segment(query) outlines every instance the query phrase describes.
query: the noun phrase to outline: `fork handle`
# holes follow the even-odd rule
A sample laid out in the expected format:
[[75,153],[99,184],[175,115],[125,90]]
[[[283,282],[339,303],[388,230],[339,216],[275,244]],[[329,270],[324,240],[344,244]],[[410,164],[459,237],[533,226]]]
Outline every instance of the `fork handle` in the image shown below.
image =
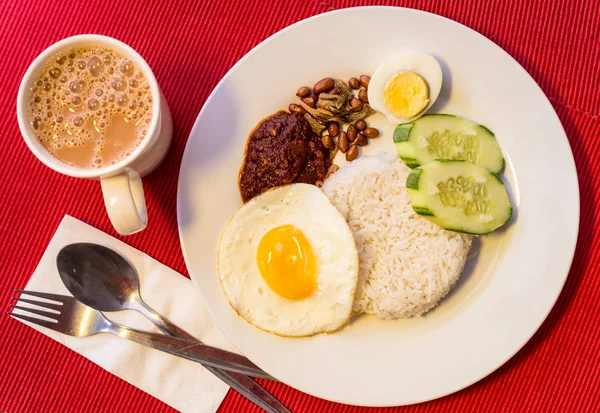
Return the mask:
[[272,377],[259,368],[243,356],[203,344],[194,339],[193,341],[169,336],[141,331],[114,324],[106,330],[109,332],[143,345],[175,355],[207,366],[261,378],[271,379]]

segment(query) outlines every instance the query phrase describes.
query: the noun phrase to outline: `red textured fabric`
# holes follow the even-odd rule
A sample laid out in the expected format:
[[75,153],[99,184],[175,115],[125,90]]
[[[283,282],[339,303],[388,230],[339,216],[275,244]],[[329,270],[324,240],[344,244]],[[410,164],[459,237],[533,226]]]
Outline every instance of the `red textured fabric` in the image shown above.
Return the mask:
[[[174,145],[164,164],[145,181],[150,224],[146,231],[123,240],[187,276],[179,244],[176,219],[176,186],[181,158],[191,126],[211,90],[234,63],[259,42],[288,25],[317,13],[368,3],[351,0],[314,0],[154,1],[146,0],[98,1],[0,0],[0,133],[0,303],[8,304],[14,288],[24,287],[65,212],[115,236],[104,210],[98,183],[70,178],[53,172],[36,160],[22,140],[16,123],[15,104],[18,84],[28,65],[44,48],[66,36],[83,33],[98,33],[116,37],[139,51],[151,65],[170,105],[175,125]],[[600,411],[600,239],[597,232],[600,210],[600,110],[600,4],[587,0],[531,0],[526,2],[503,0],[405,0],[393,4],[421,9],[451,18],[481,32],[505,49],[530,72],[551,100],[565,128],[575,155],[580,182],[582,211],[579,242],[569,278],[554,310],[529,343],[512,359],[489,377],[454,395],[421,405],[378,410],[383,412],[492,411]],[[86,359],[7,316],[0,313],[0,412],[167,412],[173,409],[107,372]],[[294,412],[365,412],[370,409],[335,404],[311,397],[281,384],[260,382]],[[219,412],[257,412],[261,411],[233,391],[228,394]]]

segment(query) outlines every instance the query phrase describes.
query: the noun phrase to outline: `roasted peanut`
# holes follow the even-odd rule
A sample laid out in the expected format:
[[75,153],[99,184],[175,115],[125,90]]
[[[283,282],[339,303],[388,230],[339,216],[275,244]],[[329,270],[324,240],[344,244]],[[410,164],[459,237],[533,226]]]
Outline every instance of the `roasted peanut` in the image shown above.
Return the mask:
[[355,126],[356,125],[350,125],[348,126],[347,131],[347,136],[350,142],[354,142],[356,138],[357,134],[357,130]]
[[302,101],[308,106],[314,109],[315,107],[316,109],[316,101],[314,98],[310,97],[307,97],[302,99]]
[[327,128],[330,136],[335,137],[337,137],[339,133],[339,124],[336,122],[329,122]]
[[302,115],[308,112],[302,106],[293,103],[289,105],[289,112],[293,114],[298,114]]
[[358,93],[358,98],[364,103],[368,103],[368,93],[366,89],[365,88],[361,88]]
[[361,75],[359,79],[360,82],[363,87],[368,88],[371,77],[367,75]]
[[353,144],[354,145],[351,145],[345,154],[345,157],[347,161],[351,161],[355,160],[358,156],[359,151],[358,150],[358,146]]
[[359,133],[354,143],[357,145],[362,146],[366,146],[368,143],[368,139],[361,133]]
[[296,95],[301,98],[303,98],[309,96],[311,93],[310,88],[306,86],[301,86],[297,91]]
[[366,137],[370,139],[377,138],[380,134],[378,130],[375,128],[369,127],[365,129],[364,130],[363,132]]
[[366,129],[367,128],[367,124],[364,120],[360,120],[355,123],[355,126],[358,131],[362,131]]
[[328,135],[324,135],[322,138],[322,142],[324,147],[331,150],[335,149],[336,144],[335,141],[332,137]]
[[362,110],[363,108],[363,102],[360,100],[356,98],[352,98],[350,101],[350,105],[351,111],[357,112]]
[[329,91],[330,90],[334,88],[335,84],[335,83],[334,79],[329,77],[330,78],[325,78],[316,83],[313,88],[314,93],[318,95],[318,94]]
[[341,152],[345,154],[348,149],[350,144],[346,132],[342,131],[339,136],[338,139],[338,147]]
[[361,86],[360,85],[359,79],[353,77],[349,79],[348,83],[351,88],[356,90],[357,89]]

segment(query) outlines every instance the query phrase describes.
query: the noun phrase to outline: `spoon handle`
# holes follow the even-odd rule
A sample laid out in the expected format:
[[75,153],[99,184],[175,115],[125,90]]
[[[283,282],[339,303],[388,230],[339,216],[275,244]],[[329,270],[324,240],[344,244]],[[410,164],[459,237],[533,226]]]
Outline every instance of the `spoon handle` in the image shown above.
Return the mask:
[[138,301],[139,305],[136,309],[139,311],[147,318],[158,328],[163,332],[168,335],[195,341],[197,341],[197,339],[170,321],[165,317],[161,315],[150,307],[140,298]]

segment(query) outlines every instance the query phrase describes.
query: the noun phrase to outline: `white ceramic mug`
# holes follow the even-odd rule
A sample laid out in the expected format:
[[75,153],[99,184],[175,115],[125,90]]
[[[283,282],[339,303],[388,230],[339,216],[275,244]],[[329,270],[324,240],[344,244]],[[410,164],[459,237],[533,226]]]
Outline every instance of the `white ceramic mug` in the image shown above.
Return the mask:
[[[19,126],[23,137],[28,146],[37,158],[46,165],[58,172],[74,177],[100,180],[106,209],[111,222],[120,235],[129,235],[147,228],[148,219],[141,178],[154,170],[164,159],[170,147],[172,139],[172,123],[170,111],[166,101],[149,66],[137,52],[127,45],[115,39],[99,35],[88,34],[70,37],[53,44],[37,57],[26,72],[20,85],[17,101],[17,113]],[[33,132],[28,113],[28,100],[29,88],[46,62],[58,53],[66,49],[85,46],[105,46],[117,51],[133,61],[143,73],[148,81],[152,95],[152,119],[145,138],[129,156],[116,164],[97,169],[81,169],[63,163],[46,151]]]

